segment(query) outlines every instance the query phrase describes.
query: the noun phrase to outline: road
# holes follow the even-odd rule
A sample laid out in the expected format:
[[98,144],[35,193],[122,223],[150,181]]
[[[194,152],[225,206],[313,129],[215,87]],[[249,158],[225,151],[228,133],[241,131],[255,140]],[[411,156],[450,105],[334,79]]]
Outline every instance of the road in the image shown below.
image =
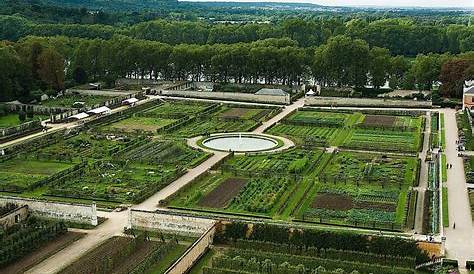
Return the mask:
[[[448,164],[453,164],[452,168],[448,169],[447,178],[448,198],[448,202],[450,226],[444,229],[446,238],[445,244],[447,257],[457,259],[460,266],[464,266],[466,260],[474,260],[474,231],[469,201],[465,175],[464,170],[464,164],[462,158],[458,156],[457,146],[455,142],[458,137],[458,131],[455,114],[455,110],[449,109],[443,109],[445,122],[446,140],[446,147],[445,152]],[[461,271],[467,273],[466,269]]]

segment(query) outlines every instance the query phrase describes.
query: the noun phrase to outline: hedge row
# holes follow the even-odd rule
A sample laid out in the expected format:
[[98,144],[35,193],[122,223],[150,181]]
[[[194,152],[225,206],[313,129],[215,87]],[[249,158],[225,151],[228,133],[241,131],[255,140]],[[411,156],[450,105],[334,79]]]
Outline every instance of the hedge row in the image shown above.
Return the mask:
[[220,241],[225,243],[231,240],[242,239],[247,239],[300,246],[305,247],[315,247],[319,249],[332,249],[356,251],[384,255],[406,257],[415,257],[417,264],[430,260],[426,253],[417,247],[416,241],[395,237],[387,237],[371,236],[347,232],[336,232],[313,229],[298,229],[284,226],[262,223],[249,226],[248,224],[239,222],[233,222],[225,226],[216,236],[216,242]]
[[280,244],[269,242],[257,241],[238,239],[234,244],[235,247],[241,249],[247,249],[281,253],[288,253],[294,255],[316,257],[328,259],[335,259],[365,263],[372,263],[380,265],[396,266],[400,267],[413,268],[415,267],[415,258],[411,257],[405,257],[385,255],[363,252],[347,250],[339,250],[330,248],[326,249],[320,249],[313,247],[302,248],[301,246],[297,246],[285,244]]

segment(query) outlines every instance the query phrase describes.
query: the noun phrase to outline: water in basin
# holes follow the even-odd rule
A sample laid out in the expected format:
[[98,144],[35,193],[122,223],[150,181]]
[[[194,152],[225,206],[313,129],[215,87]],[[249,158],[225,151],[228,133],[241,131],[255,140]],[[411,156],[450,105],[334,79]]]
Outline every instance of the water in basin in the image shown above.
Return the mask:
[[225,151],[246,152],[268,150],[273,148],[277,146],[277,142],[269,138],[262,137],[258,136],[246,135],[231,135],[227,136],[222,136],[212,137],[204,141],[203,144],[205,146],[212,149]]

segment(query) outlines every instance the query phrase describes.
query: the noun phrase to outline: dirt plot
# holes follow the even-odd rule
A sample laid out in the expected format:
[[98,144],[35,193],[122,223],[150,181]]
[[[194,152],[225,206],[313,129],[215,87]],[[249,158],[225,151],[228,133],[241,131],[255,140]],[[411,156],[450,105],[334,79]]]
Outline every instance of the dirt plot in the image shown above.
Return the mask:
[[395,124],[397,117],[393,116],[377,115],[366,115],[364,121],[363,125],[366,126],[392,126]]
[[221,114],[221,117],[225,119],[234,119],[247,118],[251,118],[259,112],[262,111],[258,109],[240,108],[232,108],[226,111]]
[[8,273],[10,274],[23,273],[27,270],[38,264],[42,261],[68,246],[68,245],[86,235],[82,233],[71,232],[67,232],[67,233],[49,242],[42,246],[37,250],[31,253],[12,264],[2,269],[0,269],[0,273]]
[[201,199],[198,204],[200,206],[214,208],[223,208],[237,195],[238,195],[241,190],[246,184],[248,180],[235,178],[230,178],[225,181]]
[[317,195],[311,205],[312,208],[320,208],[336,210],[348,210],[353,208],[353,204],[352,197],[345,195],[323,193]]
[[361,209],[367,209],[384,211],[391,212],[395,212],[397,208],[397,204],[393,203],[387,203],[368,201],[357,201],[355,204],[354,208]]

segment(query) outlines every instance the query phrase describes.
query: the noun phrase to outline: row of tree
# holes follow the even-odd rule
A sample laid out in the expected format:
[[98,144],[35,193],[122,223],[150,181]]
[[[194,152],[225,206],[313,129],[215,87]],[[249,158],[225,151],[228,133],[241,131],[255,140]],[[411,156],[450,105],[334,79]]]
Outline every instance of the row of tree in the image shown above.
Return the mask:
[[376,46],[388,49],[394,55],[414,56],[420,54],[449,52],[455,54],[474,50],[474,27],[456,24],[442,24],[418,23],[408,19],[383,19],[370,22],[366,19],[355,19],[348,21],[342,19],[326,18],[307,20],[292,18],[277,23],[261,24],[254,23],[240,24],[211,24],[195,21],[167,21],[161,20],[149,21],[133,25],[129,27],[118,27],[107,25],[51,24],[38,24],[18,16],[0,16],[0,40],[6,40],[15,41],[28,35],[43,36],[63,36],[93,39],[97,38],[109,39],[118,34],[137,39],[156,41],[173,45],[182,44],[230,44],[242,42],[249,42],[271,38],[289,38],[297,42],[300,47],[315,47],[325,43],[332,37],[343,34],[355,39],[361,39],[365,41],[372,47]]
[[434,82],[441,80],[443,84],[442,90],[446,96],[461,96],[463,80],[473,76],[474,53],[470,52],[457,55],[443,54],[418,55],[415,59],[409,59],[402,56],[391,56],[389,49],[369,46],[364,40],[351,38],[345,35],[339,35],[331,38],[324,44],[314,49],[298,47],[296,42],[288,38],[278,39],[272,38],[249,43],[202,45],[183,44],[174,46],[158,42],[132,39],[126,36],[115,36],[109,40],[95,39],[91,40],[61,37],[51,38],[29,37],[16,43],[4,43],[0,47],[0,84],[3,91],[0,100],[7,100],[31,96],[30,91],[38,89],[59,91],[69,84],[82,84],[88,81],[105,81],[109,86],[113,85],[116,79],[125,77],[170,80],[203,80],[221,82],[282,84],[290,85],[313,79],[326,86],[351,87],[363,87],[369,84],[377,88],[384,85],[387,80],[393,88],[418,89],[431,89]]

